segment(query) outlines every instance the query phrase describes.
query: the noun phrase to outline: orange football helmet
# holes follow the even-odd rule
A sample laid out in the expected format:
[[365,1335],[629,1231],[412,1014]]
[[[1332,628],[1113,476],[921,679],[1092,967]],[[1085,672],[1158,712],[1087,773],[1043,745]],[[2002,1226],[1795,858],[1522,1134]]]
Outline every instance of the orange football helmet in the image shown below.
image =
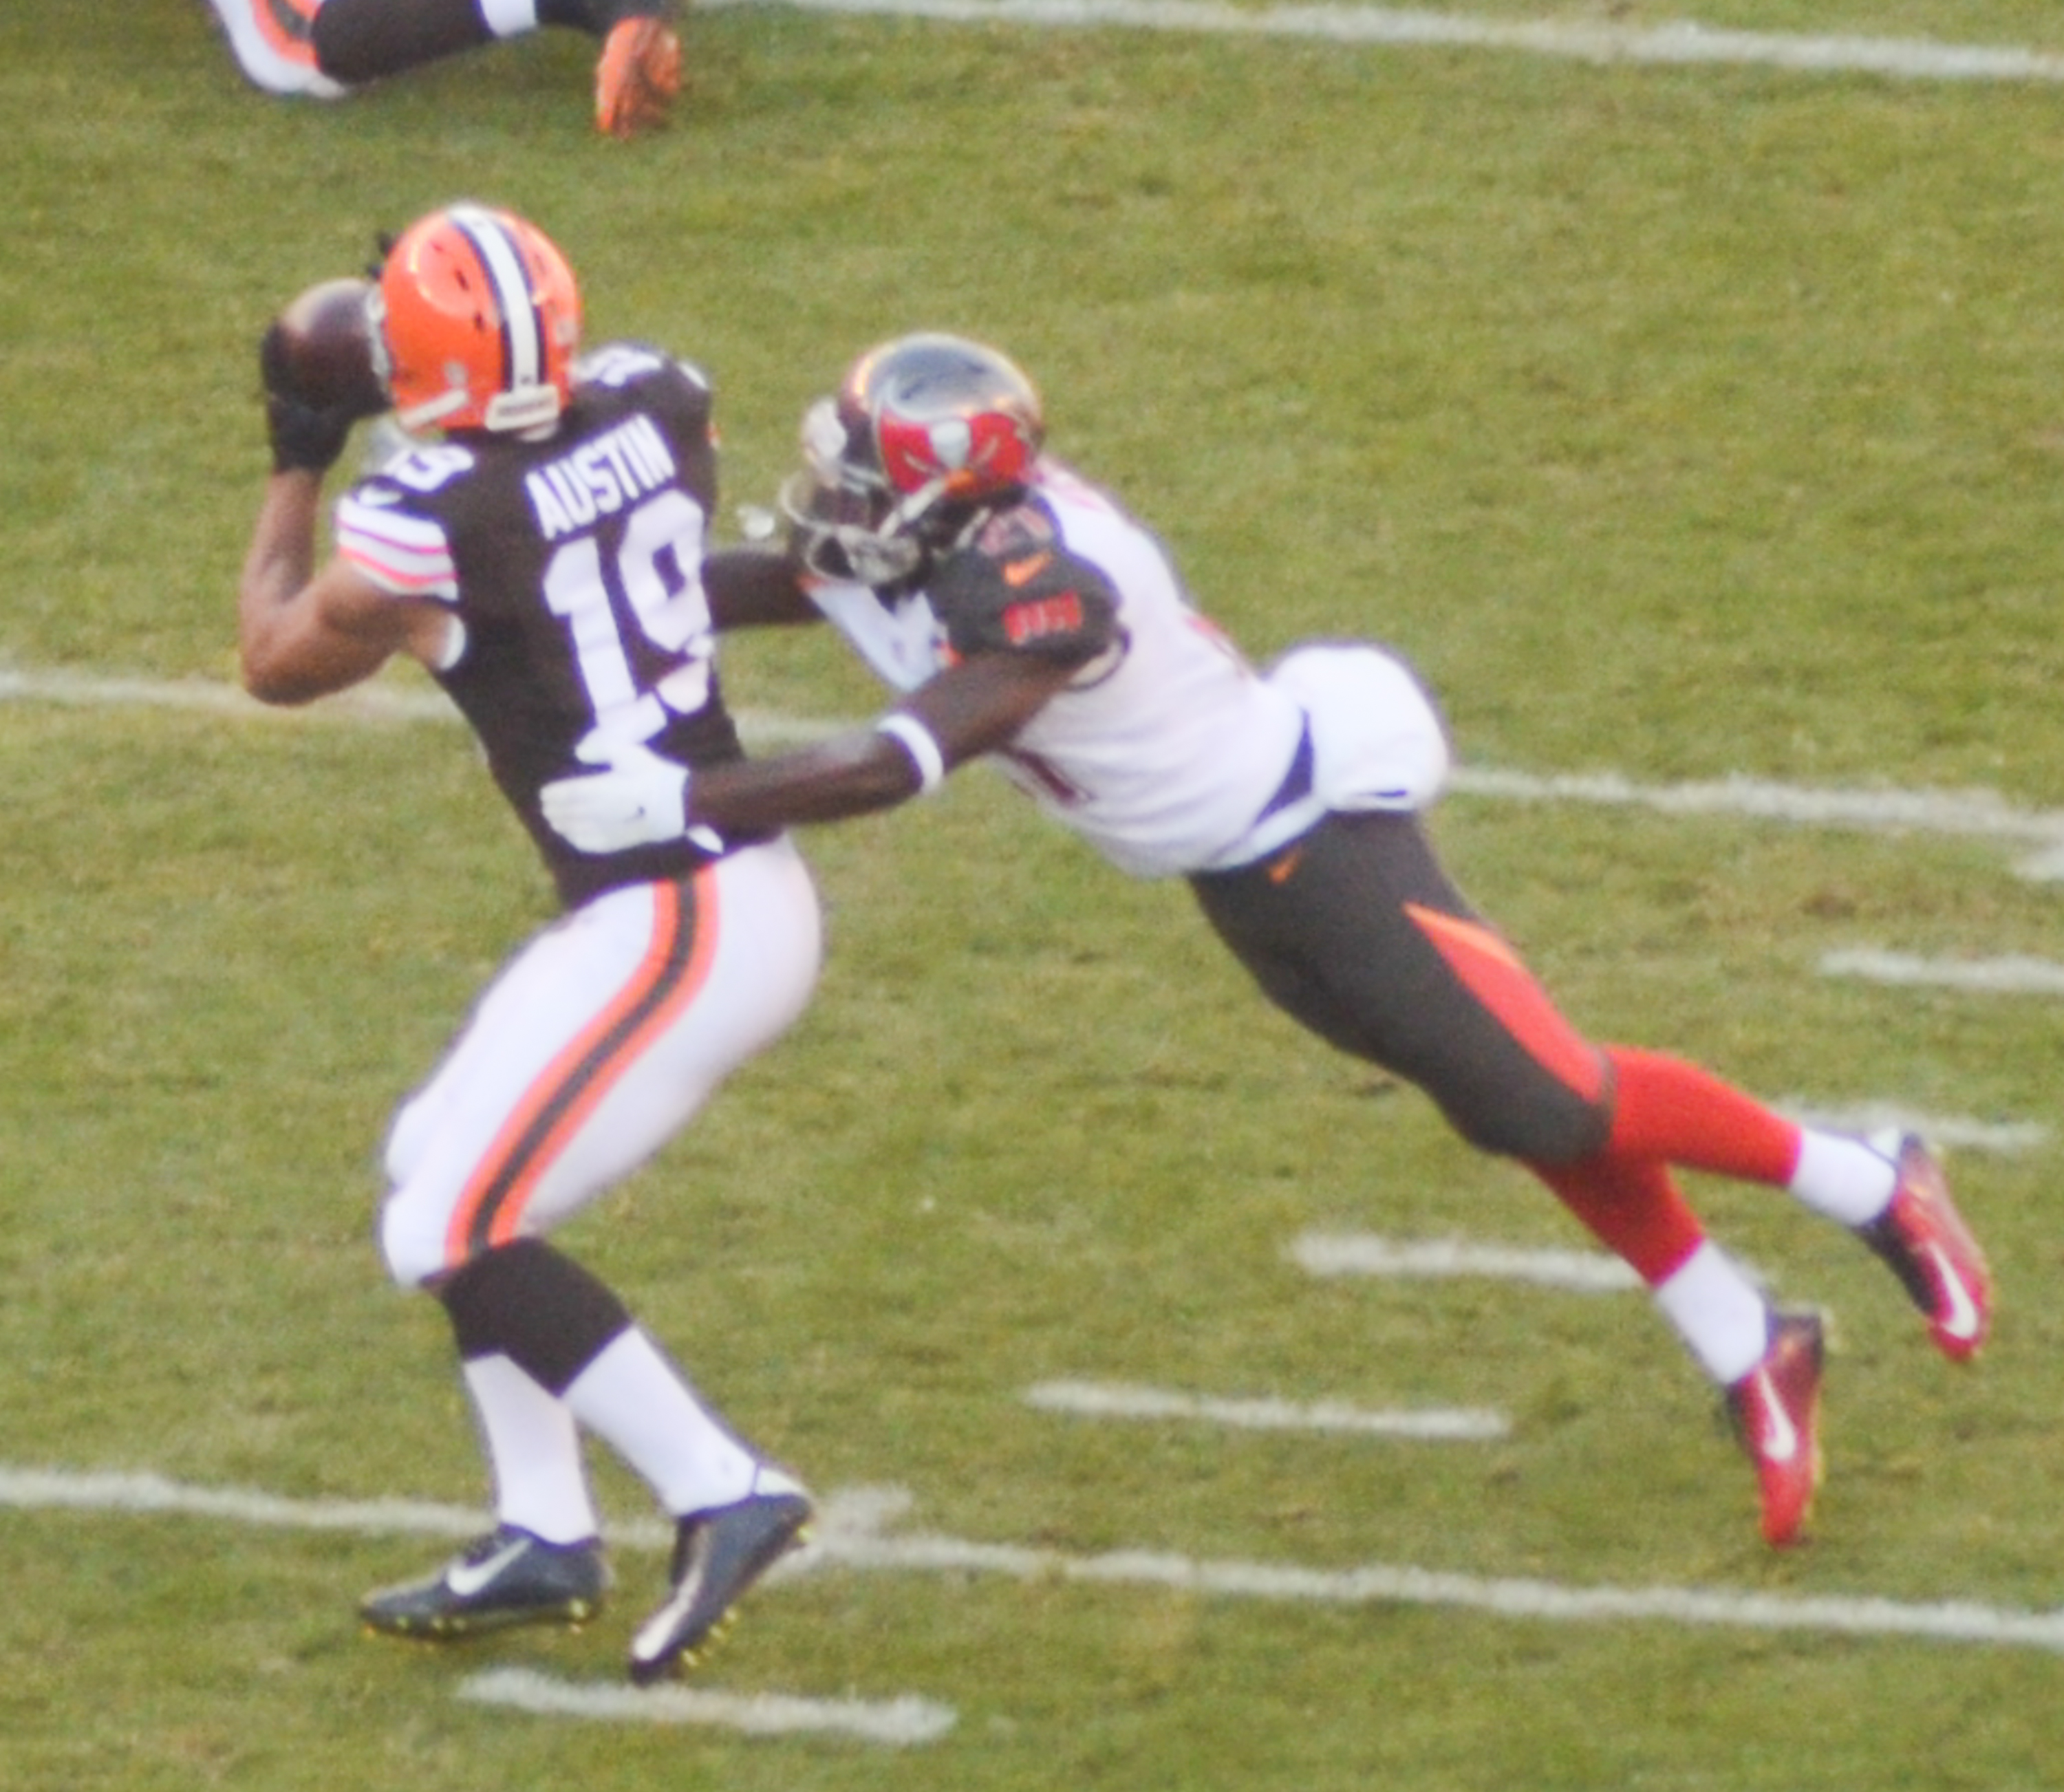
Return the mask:
[[383,377],[404,428],[523,433],[555,422],[571,393],[571,364],[578,347],[582,313],[576,280],[560,251],[539,229],[509,211],[462,203],[431,213],[408,228],[387,253],[370,305]]

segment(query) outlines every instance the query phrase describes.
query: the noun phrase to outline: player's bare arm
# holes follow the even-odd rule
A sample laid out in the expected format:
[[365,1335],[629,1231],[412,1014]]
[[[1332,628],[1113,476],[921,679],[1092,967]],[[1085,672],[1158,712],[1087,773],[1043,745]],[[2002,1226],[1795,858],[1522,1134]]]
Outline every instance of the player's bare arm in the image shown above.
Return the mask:
[[703,569],[703,585],[714,629],[720,633],[745,627],[816,623],[824,619],[802,584],[802,571],[792,558],[781,550],[764,547],[739,547],[713,551],[706,557]]
[[444,650],[452,618],[431,603],[395,598],[338,559],[314,573],[315,532],[321,481],[315,473],[296,469],[276,473],[268,481],[239,586],[239,638],[244,683],[252,695],[270,704],[296,705],[347,688],[369,677],[399,651],[435,665]]
[[1076,669],[1070,662],[1025,654],[994,652],[971,658],[932,679],[870,729],[855,731],[817,746],[771,758],[745,760],[697,773],[687,791],[688,819],[727,830],[751,830],[834,820],[892,807],[920,793],[958,765],[1008,744],[1070,680]]

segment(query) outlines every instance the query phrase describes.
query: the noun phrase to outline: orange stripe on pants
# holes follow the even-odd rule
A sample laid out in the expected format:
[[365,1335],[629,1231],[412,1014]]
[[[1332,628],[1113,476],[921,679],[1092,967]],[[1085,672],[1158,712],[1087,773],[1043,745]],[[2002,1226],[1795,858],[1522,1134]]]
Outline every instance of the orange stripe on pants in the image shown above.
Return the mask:
[[1586,1101],[1597,1101],[1606,1086],[1604,1056],[1562,1018],[1549,995],[1502,938],[1482,924],[1408,901],[1405,910],[1441,954],[1450,969],[1535,1059]]
[[469,1181],[447,1227],[445,1254],[451,1267],[464,1263],[483,1245],[478,1233],[483,1209],[492,1202],[485,1246],[503,1245],[518,1235],[530,1196],[583,1126],[655,1038],[671,1025],[706,982],[719,934],[716,879],[707,867],[695,876],[695,935],[685,963],[679,959],[679,934],[684,923],[681,892],[672,882],[653,884],[654,924],[647,950],[625,986],[529,1085]]

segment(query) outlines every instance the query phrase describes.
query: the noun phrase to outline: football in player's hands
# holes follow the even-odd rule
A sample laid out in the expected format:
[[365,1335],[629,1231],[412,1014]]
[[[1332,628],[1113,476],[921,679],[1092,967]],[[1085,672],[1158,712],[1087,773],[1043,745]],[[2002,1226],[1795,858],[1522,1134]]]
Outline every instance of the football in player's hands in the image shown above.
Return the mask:
[[372,283],[362,278],[329,279],[305,289],[283,309],[276,322],[272,357],[287,394],[319,410],[345,409],[355,416],[371,416],[389,408],[389,401],[374,364],[371,322],[366,304]]

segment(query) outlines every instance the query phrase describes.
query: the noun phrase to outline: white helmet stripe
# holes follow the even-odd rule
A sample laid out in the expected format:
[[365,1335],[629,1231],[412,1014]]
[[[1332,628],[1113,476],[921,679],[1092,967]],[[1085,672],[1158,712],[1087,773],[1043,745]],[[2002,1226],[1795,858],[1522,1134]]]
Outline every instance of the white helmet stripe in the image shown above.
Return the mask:
[[474,247],[490,278],[502,319],[508,369],[505,390],[518,390],[538,385],[543,378],[545,349],[537,308],[532,299],[530,279],[514,237],[500,220],[482,208],[462,204],[449,209],[450,219]]

